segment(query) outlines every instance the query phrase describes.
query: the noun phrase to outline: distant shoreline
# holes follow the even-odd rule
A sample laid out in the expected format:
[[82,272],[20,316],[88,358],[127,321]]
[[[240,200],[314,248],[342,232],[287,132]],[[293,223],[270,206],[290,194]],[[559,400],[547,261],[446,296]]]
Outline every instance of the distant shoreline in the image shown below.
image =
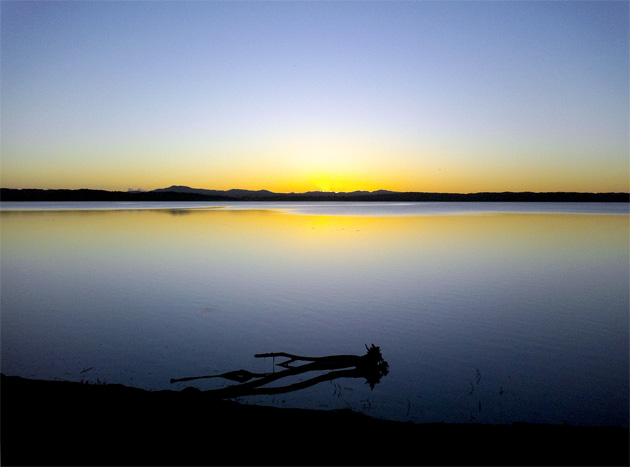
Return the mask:
[[128,192],[84,189],[73,190],[61,189],[48,190],[40,189],[19,189],[1,188],[0,193],[0,201],[14,202],[19,201],[57,202],[114,201],[150,202],[179,201],[219,201],[223,202],[256,201],[285,202],[289,201],[382,202],[433,202],[437,201],[456,202],[605,202],[630,203],[630,193],[534,192],[500,192],[454,193],[402,192],[393,192],[389,191],[336,193],[332,192],[276,193],[263,190],[259,191],[239,190],[219,191],[196,189],[185,187],[172,187],[152,191],[142,192],[138,191]]

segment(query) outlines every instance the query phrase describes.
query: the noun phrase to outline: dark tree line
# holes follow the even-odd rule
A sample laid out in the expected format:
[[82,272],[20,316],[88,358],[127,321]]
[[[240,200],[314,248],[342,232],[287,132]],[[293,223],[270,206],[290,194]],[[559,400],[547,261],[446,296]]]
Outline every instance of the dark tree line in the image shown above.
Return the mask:
[[404,192],[392,192],[330,193],[322,192],[294,193],[270,193],[266,195],[248,196],[246,193],[238,196],[233,196],[171,191],[126,192],[84,189],[74,190],[13,189],[1,188],[0,193],[0,201],[179,201],[336,201],[415,202],[446,201],[477,202],[630,202],[630,193],[592,193],[570,192],[514,192],[446,193]]

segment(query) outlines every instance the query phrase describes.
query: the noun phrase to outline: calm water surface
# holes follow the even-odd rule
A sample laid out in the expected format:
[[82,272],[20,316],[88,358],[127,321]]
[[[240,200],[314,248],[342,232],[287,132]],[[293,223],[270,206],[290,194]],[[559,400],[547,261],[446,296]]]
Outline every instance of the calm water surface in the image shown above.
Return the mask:
[[366,343],[380,346],[391,371],[371,390],[364,380],[346,378],[322,383],[302,391],[279,395],[242,397],[241,402],[306,408],[348,408],[382,418],[428,422],[510,423],[515,421],[629,426],[629,225],[628,204],[481,203],[1,203],[1,236],[2,373],[28,377],[123,384],[150,389],[216,388],[235,383],[217,378],[171,384],[170,378],[217,374],[239,369],[274,372],[273,359],[254,359],[256,353],[287,352],[303,355],[364,354]]

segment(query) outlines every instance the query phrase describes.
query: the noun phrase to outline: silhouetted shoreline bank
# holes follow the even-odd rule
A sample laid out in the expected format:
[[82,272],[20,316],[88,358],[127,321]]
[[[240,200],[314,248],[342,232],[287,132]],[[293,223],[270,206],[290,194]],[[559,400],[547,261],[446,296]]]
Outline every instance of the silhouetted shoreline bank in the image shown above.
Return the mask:
[[335,193],[331,192],[277,193],[267,191],[233,190],[224,191],[195,189],[184,187],[173,187],[145,192],[124,192],[86,189],[72,190],[14,189],[6,188],[0,189],[0,201],[133,201],[137,202],[166,201],[232,201],[283,201],[334,201],[413,202],[449,201],[494,202],[630,202],[630,193],[589,193],[567,192],[502,192],[456,193],[394,192],[388,191]]
[[525,424],[501,425],[454,424],[419,424],[380,420],[349,411],[326,411],[271,408],[210,399],[198,390],[170,391],[150,391],[118,385],[94,385],[69,382],[32,380],[2,375],[2,465],[629,465],[629,432],[627,428],[607,427],[581,427]]

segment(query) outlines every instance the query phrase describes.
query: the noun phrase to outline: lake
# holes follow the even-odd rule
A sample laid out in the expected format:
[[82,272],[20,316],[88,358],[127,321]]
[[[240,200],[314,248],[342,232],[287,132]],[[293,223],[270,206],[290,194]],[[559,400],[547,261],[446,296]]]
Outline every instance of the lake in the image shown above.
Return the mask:
[[379,346],[390,370],[372,389],[362,378],[337,378],[295,392],[237,397],[241,403],[320,409],[348,408],[380,418],[419,422],[510,423],[519,421],[560,424],[629,426],[629,351],[630,215],[626,203],[232,203],[1,203],[1,330],[2,372],[7,375],[98,383],[117,383],[154,390],[196,387],[208,391],[236,383],[219,377],[172,383],[171,378],[221,374],[240,369],[264,373],[281,371],[278,358],[254,358],[255,353],[282,352],[308,356],[344,354],[363,355],[371,344]]

